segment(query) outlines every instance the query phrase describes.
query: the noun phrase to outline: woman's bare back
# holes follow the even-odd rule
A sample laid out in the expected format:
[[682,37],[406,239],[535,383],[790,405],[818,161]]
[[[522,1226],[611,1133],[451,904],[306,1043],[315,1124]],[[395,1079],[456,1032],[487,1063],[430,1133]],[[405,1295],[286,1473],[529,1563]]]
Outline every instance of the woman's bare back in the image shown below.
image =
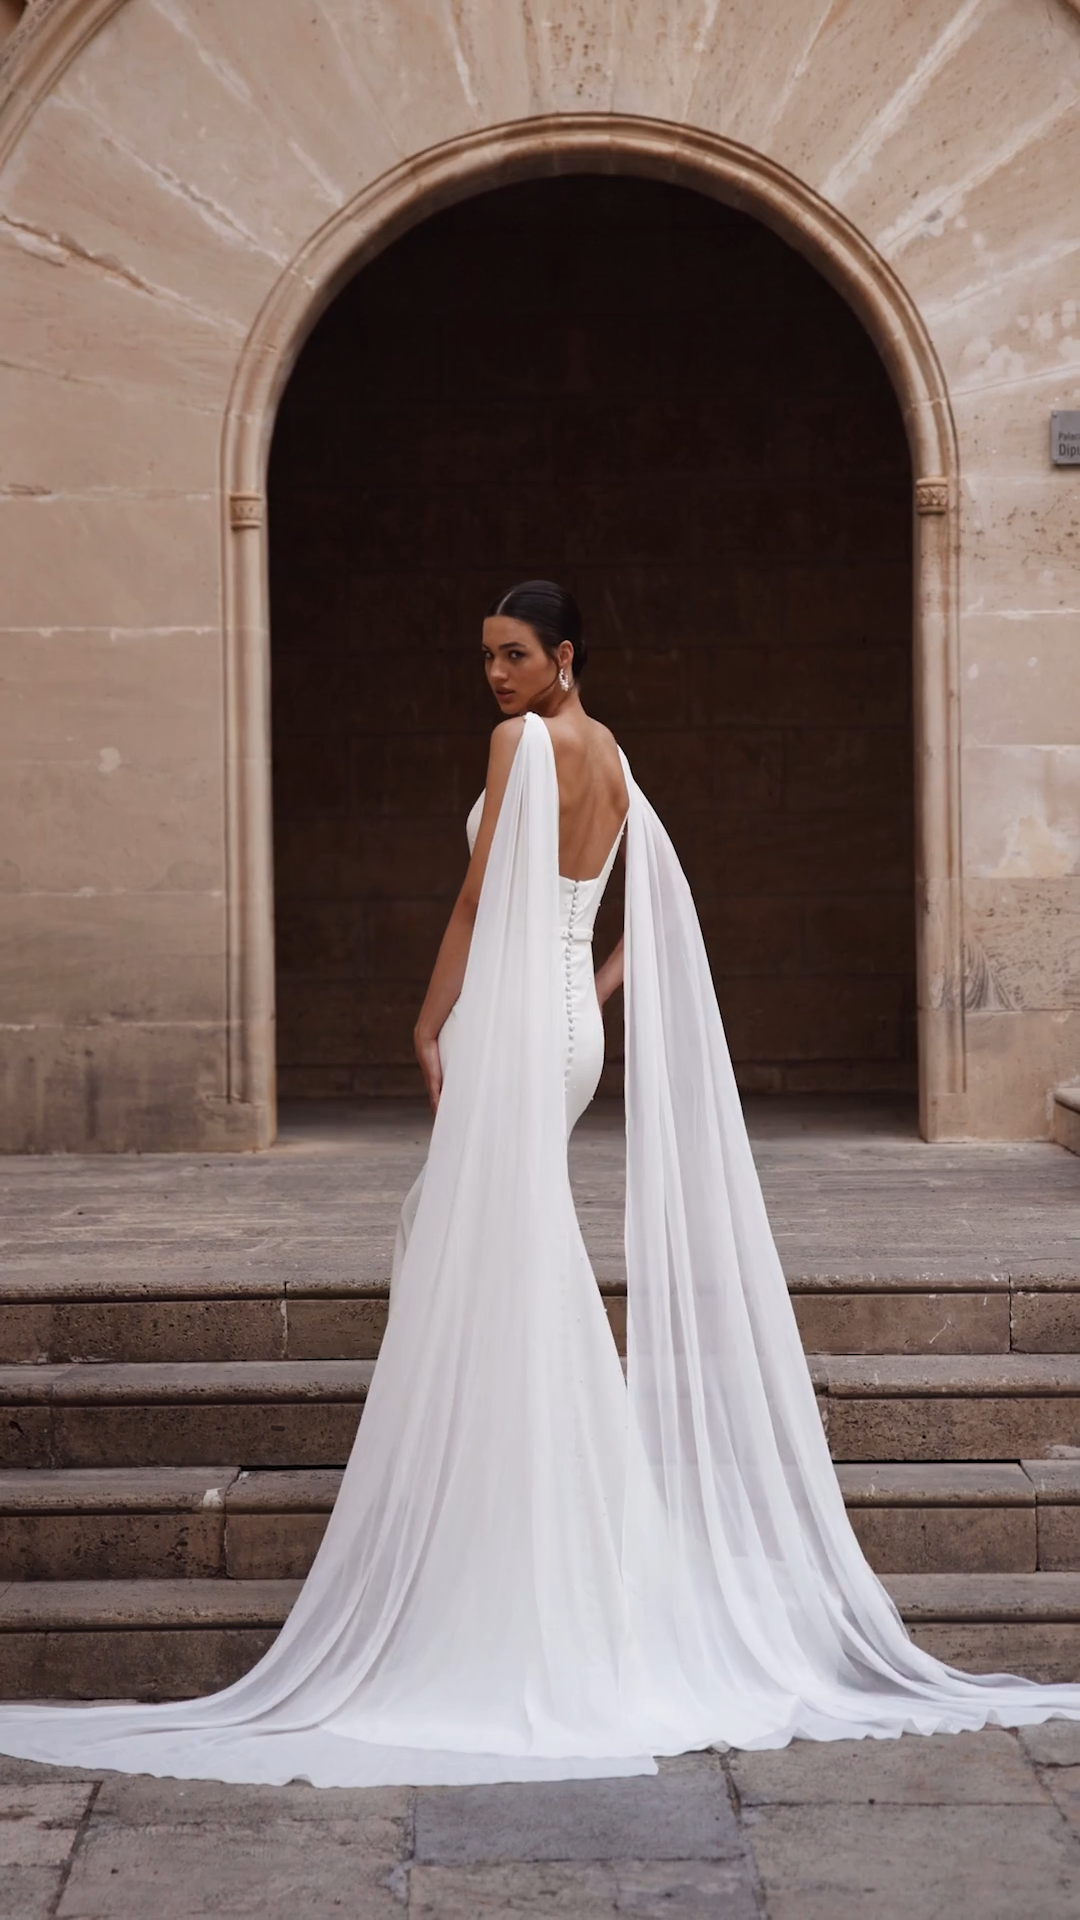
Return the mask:
[[626,816],[629,800],[617,744],[609,729],[591,718],[577,705],[570,711],[545,720],[553,746],[560,801],[559,872],[568,879],[588,880],[599,875]]

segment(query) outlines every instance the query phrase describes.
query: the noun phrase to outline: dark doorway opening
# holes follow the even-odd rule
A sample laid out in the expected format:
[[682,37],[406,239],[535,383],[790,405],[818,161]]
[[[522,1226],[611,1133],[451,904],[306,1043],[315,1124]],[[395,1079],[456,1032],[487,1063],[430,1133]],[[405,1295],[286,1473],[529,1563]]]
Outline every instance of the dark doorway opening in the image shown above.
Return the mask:
[[[897,401],[873,344],[845,303],[806,262],[757,221],[689,190],[636,178],[573,176],[492,191],[429,219],[391,247],[347,285],[308,340],[279,408],[269,475],[279,1093],[288,1098],[419,1091],[410,1031],[465,860],[464,817],[483,780],[488,733],[498,717],[479,671],[479,621],[494,594],[523,576],[546,574],[570,584],[583,606],[591,657],[582,697],[615,731],[675,842],[696,895],[740,1085],[760,1091],[889,1091],[916,1085],[911,668],[911,469]],[[621,1004],[613,1002],[606,1085],[619,1085]],[[613,893],[597,938],[602,952],[621,910]]]

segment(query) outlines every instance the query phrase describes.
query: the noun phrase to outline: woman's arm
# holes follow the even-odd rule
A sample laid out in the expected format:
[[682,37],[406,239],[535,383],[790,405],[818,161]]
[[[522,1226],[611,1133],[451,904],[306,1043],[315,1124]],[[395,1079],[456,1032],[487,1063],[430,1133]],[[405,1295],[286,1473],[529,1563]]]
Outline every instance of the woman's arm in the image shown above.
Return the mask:
[[[624,937],[620,937],[619,941],[603,963],[595,970],[595,985],[599,1004],[602,1009],[614,992],[622,986],[624,981]],[[619,855],[626,862],[627,835],[625,831],[622,836]]]
[[598,1001],[602,1008],[614,992],[623,984],[624,972],[624,940],[622,936],[608,957],[596,971],[595,980]]
[[414,1044],[433,1112],[437,1109],[443,1079],[437,1037],[462,989],[482,883],[496,825],[516,749],[525,725],[521,718],[500,722],[492,734],[482,816],[469,866],[440,945],[431,980],[414,1029]]

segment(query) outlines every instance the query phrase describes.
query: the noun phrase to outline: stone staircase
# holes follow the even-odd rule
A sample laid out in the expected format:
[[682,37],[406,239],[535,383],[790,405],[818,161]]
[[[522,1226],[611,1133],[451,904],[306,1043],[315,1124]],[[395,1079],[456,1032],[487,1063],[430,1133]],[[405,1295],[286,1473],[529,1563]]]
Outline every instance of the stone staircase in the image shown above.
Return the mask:
[[[387,1311],[386,1285],[155,1272],[112,1279],[102,1266],[72,1274],[7,1281],[0,1321],[0,1695],[7,1697],[174,1697],[205,1691],[237,1677],[271,1642],[315,1553],[360,1416]],[[937,1654],[975,1670],[1018,1670],[1045,1679],[1080,1678],[1080,1254],[1076,1271],[957,1280],[796,1274],[789,1280],[831,1447],[855,1529],[918,1639]],[[623,1344],[626,1300],[610,1258],[596,1262],[616,1339]]]

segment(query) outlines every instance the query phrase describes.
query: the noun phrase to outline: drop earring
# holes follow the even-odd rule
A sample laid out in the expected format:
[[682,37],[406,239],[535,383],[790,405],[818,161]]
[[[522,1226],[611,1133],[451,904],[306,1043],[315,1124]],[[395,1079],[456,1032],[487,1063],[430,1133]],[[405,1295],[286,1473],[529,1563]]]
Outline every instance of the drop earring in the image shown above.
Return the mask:
[[558,676],[560,686],[562,687],[563,691],[568,692],[571,684],[565,668],[560,668]]

